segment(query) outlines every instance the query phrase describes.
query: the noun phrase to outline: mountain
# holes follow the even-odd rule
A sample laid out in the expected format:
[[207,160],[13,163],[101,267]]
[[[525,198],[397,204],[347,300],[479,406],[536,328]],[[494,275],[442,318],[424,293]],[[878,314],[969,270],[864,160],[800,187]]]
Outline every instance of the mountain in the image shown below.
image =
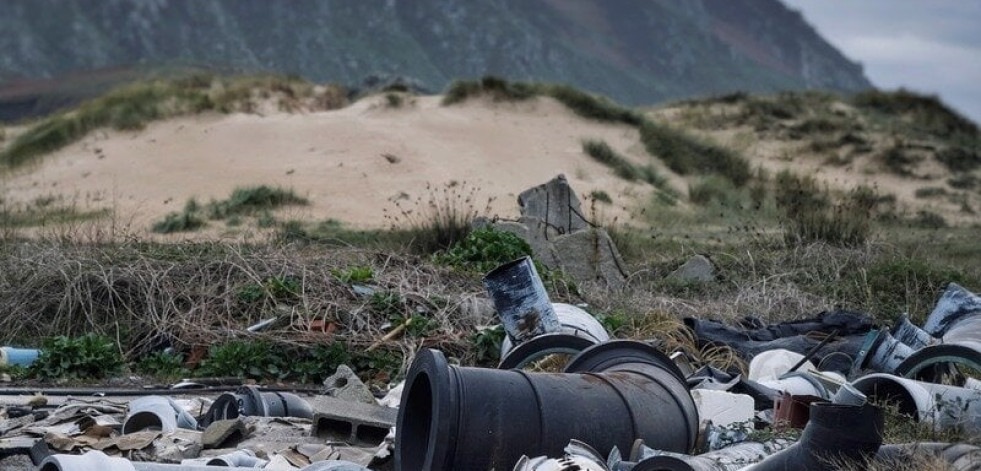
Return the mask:
[[454,79],[492,74],[514,79],[565,82],[631,104],[646,104],[687,97],[721,94],[738,90],[760,92],[793,89],[861,90],[871,87],[860,65],[849,60],[821,37],[800,15],[777,0],[310,0],[281,1],[253,0],[5,0],[0,18],[0,80],[23,88],[25,81],[53,78],[98,69],[168,64],[211,67],[245,72],[266,71],[299,75],[312,80],[356,84],[371,75],[410,77],[435,92]]

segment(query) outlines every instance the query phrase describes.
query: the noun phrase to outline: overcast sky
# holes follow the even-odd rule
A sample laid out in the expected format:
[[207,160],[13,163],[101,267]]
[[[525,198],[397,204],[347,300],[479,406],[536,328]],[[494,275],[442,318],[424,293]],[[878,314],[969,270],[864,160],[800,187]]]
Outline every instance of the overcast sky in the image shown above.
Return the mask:
[[981,122],[981,0],[784,0],[790,7],[802,11],[805,17],[825,37],[851,59],[862,63],[869,78],[877,87],[890,89],[902,86],[917,91],[940,95],[948,104],[968,115],[976,122]]

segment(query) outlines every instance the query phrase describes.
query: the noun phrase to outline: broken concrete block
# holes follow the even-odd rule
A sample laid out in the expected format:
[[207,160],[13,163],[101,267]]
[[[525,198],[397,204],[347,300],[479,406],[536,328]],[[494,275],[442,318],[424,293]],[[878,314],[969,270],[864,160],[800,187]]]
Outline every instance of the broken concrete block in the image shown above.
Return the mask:
[[347,365],[340,365],[334,374],[325,379],[323,383],[324,387],[322,391],[324,395],[347,401],[364,403],[375,405],[376,401],[370,390]]
[[709,422],[717,426],[725,426],[743,424],[753,420],[755,410],[753,398],[745,394],[736,394],[718,390],[692,389],[691,393],[698,411],[700,422],[700,427],[704,427]]
[[312,435],[321,439],[332,442],[341,442],[353,445],[366,446],[376,446],[384,442],[390,428],[394,426],[397,418],[398,410],[386,407],[340,400],[330,397],[322,396],[314,399],[315,412]]
[[519,194],[518,201],[522,216],[528,216],[537,218],[543,221],[547,226],[556,230],[561,234],[566,234],[588,228],[589,224],[585,220],[582,215],[581,203],[569,185],[565,175],[560,175],[546,183],[527,190]]
[[714,281],[716,276],[716,270],[714,264],[706,257],[702,255],[695,255],[684,264],[669,275],[668,277],[685,281],[698,282],[707,282]]
[[201,437],[201,441],[203,448],[207,449],[220,448],[233,445],[247,436],[247,429],[242,419],[238,418],[237,419],[216,421],[210,424],[204,431]]
[[606,231],[602,229],[592,229],[577,232],[557,237],[553,242],[552,250],[564,275],[578,283],[590,282],[603,284],[614,289],[622,287],[627,279],[623,270],[624,264],[616,247]]

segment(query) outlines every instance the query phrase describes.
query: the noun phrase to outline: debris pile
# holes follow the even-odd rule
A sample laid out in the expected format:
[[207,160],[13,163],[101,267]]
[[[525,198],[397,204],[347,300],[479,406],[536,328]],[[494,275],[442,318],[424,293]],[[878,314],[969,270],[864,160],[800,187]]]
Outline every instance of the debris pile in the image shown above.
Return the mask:
[[[550,302],[532,258],[526,257],[499,266],[484,277],[484,285],[505,332],[498,369],[460,366],[438,349],[417,351],[404,382],[377,398],[349,367],[342,366],[316,390],[281,390],[250,385],[208,386],[184,381],[167,390],[47,390],[41,397],[28,390],[6,390],[0,420],[0,469],[40,469],[46,471],[205,471],[216,468],[325,471],[393,470],[400,471],[503,470],[526,471],[788,470],[824,471],[927,454],[959,470],[981,470],[981,449],[967,444],[917,443],[884,445],[884,403],[896,404],[900,413],[937,430],[960,430],[981,436],[981,383],[969,376],[981,370],[981,297],[951,282],[921,329],[903,315],[892,329],[877,329],[872,319],[860,313],[836,309],[808,319],[769,325],[748,317],[734,326],[707,319],[685,319],[699,347],[725,345],[748,362],[748,371],[691,365],[689,351],[661,351],[662,343],[616,339],[583,307]],[[524,223],[538,223],[545,249],[564,270],[578,253],[559,249],[567,238],[592,230],[579,211],[579,204],[561,177],[521,195]],[[689,264],[676,276],[709,280],[715,275],[707,258]],[[28,362],[36,352],[3,350],[5,362]],[[600,262],[589,277],[605,277],[609,267]],[[799,439],[769,433],[800,429]],[[615,247],[607,245],[608,262],[616,259]]]

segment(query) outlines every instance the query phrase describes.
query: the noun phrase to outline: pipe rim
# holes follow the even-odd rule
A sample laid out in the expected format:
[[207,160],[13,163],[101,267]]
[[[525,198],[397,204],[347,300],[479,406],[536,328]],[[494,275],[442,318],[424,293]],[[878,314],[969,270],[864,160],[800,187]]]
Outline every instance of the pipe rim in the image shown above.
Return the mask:
[[657,348],[646,343],[628,340],[615,340],[592,346],[584,350],[571,360],[563,372],[568,373],[599,373],[623,364],[634,363],[644,363],[664,369],[670,373],[683,383],[685,382],[685,376],[677,365],[666,355]]
[[[398,416],[394,458],[396,471],[416,471],[424,469],[442,469],[446,467],[446,462],[455,447],[454,434],[446,430],[454,423],[457,401],[453,394],[454,382],[450,366],[441,352],[430,349],[423,349],[417,356],[410,368],[401,400],[402,406],[406,412]],[[438,441],[440,436],[450,437],[450,441]],[[421,415],[428,415],[427,420],[419,420]]]
[[959,343],[942,344],[926,347],[917,351],[901,363],[895,370],[895,374],[907,378],[918,379],[933,382],[939,379],[927,369],[933,366],[944,364],[959,364],[981,370],[981,343],[969,342],[957,342]]
[[[900,413],[912,417],[917,421],[921,420],[921,411],[927,411],[932,409],[932,405],[926,403],[929,399],[929,393],[908,379],[886,374],[872,374],[860,378],[852,382],[852,386],[867,397],[868,401],[882,400],[896,402]],[[883,392],[879,393],[880,387]]]
[[872,357],[872,352],[878,349],[883,341],[885,336],[883,335],[884,329],[877,329],[869,332],[865,338],[858,354],[852,365],[852,373],[856,373],[867,367]]
[[522,257],[500,265],[489,272],[481,279],[485,282],[489,279],[494,279],[498,277],[503,273],[512,270],[514,267],[525,263],[526,259],[530,261],[531,257],[526,255]]
[[577,355],[581,352],[597,344],[590,339],[569,334],[558,333],[539,336],[520,344],[509,351],[501,360],[497,369],[520,369],[535,361],[543,358],[548,355],[564,353],[573,355]]

